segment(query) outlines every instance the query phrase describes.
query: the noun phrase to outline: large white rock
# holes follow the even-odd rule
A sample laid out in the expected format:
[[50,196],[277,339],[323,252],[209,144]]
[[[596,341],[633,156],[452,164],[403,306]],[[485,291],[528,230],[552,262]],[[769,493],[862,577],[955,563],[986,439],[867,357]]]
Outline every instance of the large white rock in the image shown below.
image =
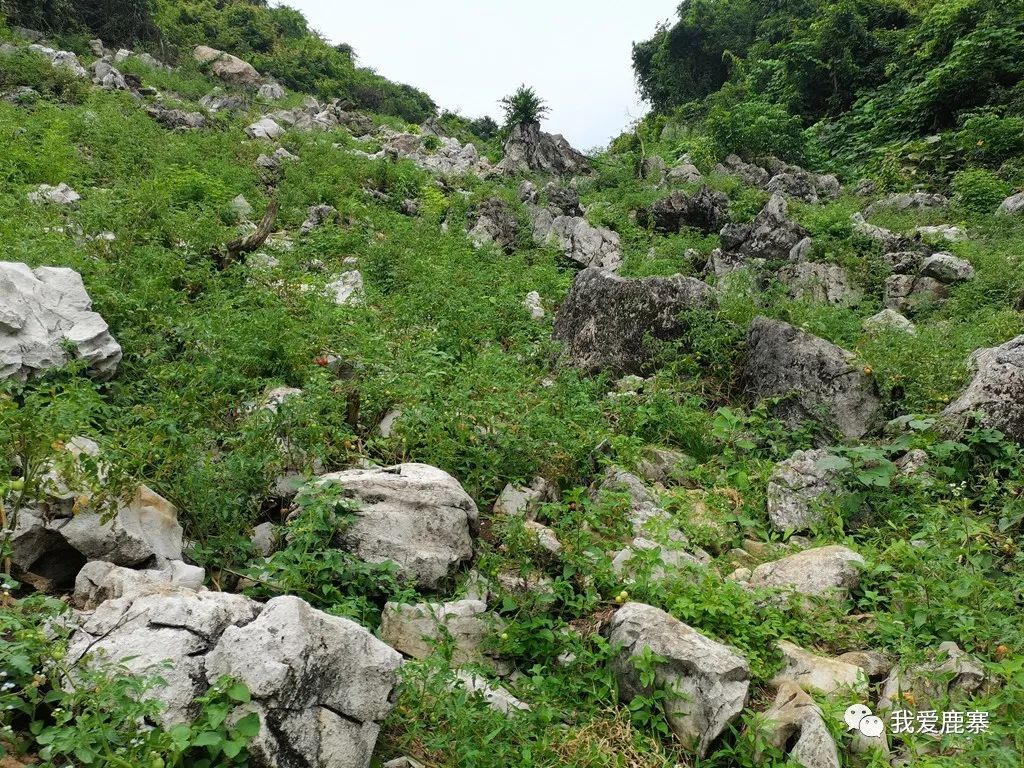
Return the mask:
[[284,135],[285,131],[279,124],[269,117],[264,117],[245,128],[247,135],[251,138],[261,140],[275,140]]
[[479,519],[476,505],[454,477],[440,469],[424,464],[409,463],[385,468],[358,469],[323,475],[320,482],[336,482],[346,489],[361,506],[356,519],[351,526],[340,532],[339,543],[365,561],[375,563],[391,561],[398,565],[400,574],[412,578],[420,588],[432,589],[473,555],[473,536]]
[[165,725],[189,721],[198,714],[196,699],[224,674],[245,683],[254,697],[242,710],[257,713],[262,728],[249,747],[252,768],[366,768],[369,764],[381,723],[393,707],[400,655],[354,622],[317,611],[296,596],[277,597],[264,605],[239,595],[153,585],[102,603],[72,637],[67,658],[76,663],[87,653],[92,662],[122,661],[133,674],[162,677],[165,682],[150,693],[167,706],[161,717]]
[[212,683],[225,674],[246,683],[253,696],[252,710],[259,715],[263,728],[248,748],[255,767],[278,768],[333,768],[337,766],[366,767],[370,763],[382,720],[392,711],[401,656],[356,623],[315,610],[299,598],[284,595],[268,602],[254,621],[243,626],[228,626],[204,661],[207,681]]
[[78,273],[68,268],[42,267],[33,270],[23,263],[0,262],[0,380],[12,378],[22,381],[45,370],[62,366],[68,361],[63,347],[65,341],[71,344],[76,356],[88,362],[93,373],[102,378],[113,376],[122,357],[121,348],[111,335],[104,319],[91,310],[91,300]]
[[614,614],[611,623],[610,642],[622,649],[611,664],[622,696],[627,702],[639,695],[650,695],[653,691],[643,684],[634,662],[646,649],[667,660],[654,666],[654,686],[668,694],[663,705],[670,728],[683,743],[701,756],[706,755],[712,743],[741,712],[745,704],[750,681],[750,670],[746,661],[728,647],[716,642],[657,608],[639,603],[627,603]]
[[777,644],[784,657],[784,666],[771,681],[771,686],[780,687],[786,683],[794,683],[808,691],[829,694],[849,688],[861,694],[867,693],[867,677],[859,666],[839,660],[817,655],[803,649],[788,641],[781,641]]
[[107,521],[99,511],[85,510],[69,518],[52,520],[47,526],[59,533],[69,545],[89,560],[102,560],[125,566],[138,565],[150,560],[160,563],[182,559],[183,530],[177,519],[177,511],[172,504],[144,485],[140,485],[126,504],[120,505],[113,517]]
[[38,204],[45,203],[51,203],[55,205],[67,206],[73,205],[81,200],[81,195],[67,184],[62,182],[56,186],[52,186],[47,184],[42,184],[37,187],[35,191],[29,193],[27,197],[30,202]]
[[362,275],[357,269],[343,273],[325,287],[325,292],[331,297],[335,304],[341,306],[359,304],[364,296],[364,283]]
[[1024,212],[1024,191],[1022,191],[1010,196],[1003,200],[997,210],[997,215],[1018,215]]
[[249,63],[231,54],[202,45],[194,49],[193,56],[197,62],[210,64],[210,72],[224,82],[240,86],[255,86],[260,83],[261,77],[258,71]]
[[805,550],[772,562],[764,563],[753,570],[748,583],[753,587],[769,587],[811,596],[825,595],[831,593],[844,597],[859,584],[859,566],[865,562],[862,556],[843,546],[831,545]]
[[490,708],[500,713],[510,716],[522,711],[528,711],[530,707],[503,687],[491,684],[483,676],[466,671],[461,670],[456,673],[452,688],[461,688],[471,695],[479,695]]
[[162,569],[136,570],[119,566],[103,561],[93,561],[85,564],[76,577],[73,598],[74,605],[83,610],[93,610],[105,601],[127,596],[133,596],[150,591],[157,585],[169,585],[183,587],[197,591],[202,588],[205,577],[205,569],[178,561],[172,562]]

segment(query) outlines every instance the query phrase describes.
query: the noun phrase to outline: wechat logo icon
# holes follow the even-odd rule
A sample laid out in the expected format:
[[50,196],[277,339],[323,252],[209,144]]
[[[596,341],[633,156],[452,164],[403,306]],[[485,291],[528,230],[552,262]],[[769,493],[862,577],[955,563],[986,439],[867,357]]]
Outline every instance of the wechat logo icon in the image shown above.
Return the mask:
[[885,725],[881,718],[874,716],[870,709],[862,704],[854,704],[847,708],[844,715],[844,719],[850,731],[857,731],[867,737],[872,738],[880,736],[885,731]]

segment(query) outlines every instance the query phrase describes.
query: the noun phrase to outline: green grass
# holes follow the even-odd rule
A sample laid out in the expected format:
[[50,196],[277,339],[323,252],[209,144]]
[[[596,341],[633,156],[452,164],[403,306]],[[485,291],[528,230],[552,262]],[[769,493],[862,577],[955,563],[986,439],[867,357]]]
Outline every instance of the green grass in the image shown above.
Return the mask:
[[[785,319],[852,350],[880,382],[890,414],[936,412],[964,386],[969,352],[1024,333],[1020,301],[1024,222],[974,214],[879,214],[874,221],[899,230],[942,221],[965,224],[974,239],[948,248],[975,264],[977,279],[955,289],[948,304],[917,316],[918,335],[868,337],[860,323],[880,308],[883,274],[878,252],[849,232],[849,216],[860,204],[848,195],[824,206],[790,206],[816,240],[815,258],[841,264],[866,291],[862,305],[842,310],[792,300],[776,289],[756,298],[739,289],[723,295],[720,310],[701,314],[680,357],[653,377],[636,398],[607,398],[611,382],[552,367],[551,319],[532,321],[520,302],[536,289],[550,310],[564,298],[574,274],[526,235],[513,255],[471,246],[461,228],[472,206],[495,193],[515,204],[516,180],[459,180],[458,189],[442,189],[410,162],[364,161],[332,146],[350,142],[346,132],[287,134],[282,143],[302,159],[286,167],[276,190],[267,189],[252,163],[268,146],[240,140],[255,112],[223,116],[207,131],[168,134],[126,95],[90,91],[63,102],[47,84],[50,73],[25,65],[44,97],[28,107],[0,106],[0,259],[76,268],[126,355],[116,380],[96,384],[73,370],[53,373],[0,401],[0,478],[13,474],[21,451],[49,452],[51,442],[85,432],[101,442],[114,488],[142,480],[177,505],[197,559],[212,569],[248,565],[247,531],[267,513],[270,484],[288,465],[306,473],[349,467],[359,460],[429,462],[457,476],[485,515],[505,484],[544,475],[561,485],[564,501],[546,506],[541,517],[560,534],[566,552],[554,561],[494,540],[482,541],[479,568],[537,570],[552,581],[552,594],[502,594],[494,604],[509,626],[503,648],[524,676],[510,686],[533,710],[512,722],[447,689],[443,658],[408,665],[400,706],[385,726],[382,754],[412,753],[437,766],[751,765],[752,736],[728,737],[717,755],[695,763],[655,726],[619,704],[607,666],[610,650],[594,629],[624,587],[610,562],[627,538],[621,499],[590,500],[584,490],[607,461],[634,467],[646,444],[675,447],[693,458],[688,480],[708,497],[727,534],[689,531],[717,555],[712,567],[660,584],[644,578],[629,587],[632,598],[656,605],[747,655],[754,674],[751,711],[768,706],[767,682],[780,663],[773,644],[784,637],[827,654],[871,646],[911,662],[947,638],[979,656],[1002,687],[963,705],[993,711],[993,732],[962,743],[963,753],[921,759],[920,766],[1017,766],[1023,746],[1017,724],[1024,715],[1024,635],[1019,620],[1024,560],[1018,549],[1022,484],[1018,451],[982,433],[955,444],[925,430],[885,450],[920,444],[932,453],[934,483],[894,480],[891,489],[864,489],[851,474],[848,493],[830,500],[828,520],[816,540],[854,546],[870,563],[849,604],[821,603],[803,610],[776,606],[724,579],[734,567],[729,552],[746,538],[771,539],[763,504],[773,463],[810,444],[809,434],[788,432],[742,398],[737,378],[746,328],[757,313]],[[628,162],[607,155],[580,191],[592,222],[621,233],[628,275],[698,274],[702,264],[683,261],[687,247],[707,256],[717,236],[651,234],[631,221],[630,212],[664,194],[634,179]],[[209,254],[238,231],[226,203],[240,193],[261,213],[273,196],[282,204],[277,226],[295,235],[292,248],[265,247],[277,266],[236,265],[218,272]],[[353,256],[366,281],[363,306],[336,307],[302,286],[322,286]],[[213,86],[196,71],[156,72],[125,66],[191,105]],[[25,196],[36,184],[65,181],[83,194],[77,210],[28,206]],[[711,186],[730,192],[736,221],[751,220],[766,198],[728,178],[709,176]],[[274,417],[250,413],[266,389],[284,384],[305,389]],[[297,236],[309,205],[337,206],[344,223]],[[353,376],[340,380],[316,363],[329,352],[349,364]],[[375,426],[394,407],[404,412],[391,438],[380,437]],[[115,242],[79,241],[58,227],[116,234]],[[399,212],[405,198],[419,198],[425,214],[413,219]],[[686,510],[686,495],[669,489],[669,509]],[[361,406],[357,423],[349,417],[356,392]],[[677,148],[662,145],[647,150],[674,156]],[[577,656],[568,667],[557,662],[565,651]]]

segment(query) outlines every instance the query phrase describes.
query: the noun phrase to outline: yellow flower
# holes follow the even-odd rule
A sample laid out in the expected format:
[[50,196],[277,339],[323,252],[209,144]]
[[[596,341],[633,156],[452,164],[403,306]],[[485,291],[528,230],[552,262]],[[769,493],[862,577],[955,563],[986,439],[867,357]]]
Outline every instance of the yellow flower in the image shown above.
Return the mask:
[[986,142],[982,139],[981,139],[977,141],[977,146],[983,146],[985,143]]

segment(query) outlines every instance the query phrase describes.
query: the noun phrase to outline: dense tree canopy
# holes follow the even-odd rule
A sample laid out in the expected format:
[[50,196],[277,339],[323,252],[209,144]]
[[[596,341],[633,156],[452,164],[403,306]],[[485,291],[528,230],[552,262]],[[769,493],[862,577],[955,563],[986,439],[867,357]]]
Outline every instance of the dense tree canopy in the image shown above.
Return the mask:
[[1016,146],[1017,121],[1024,113],[1024,0],[687,0],[679,6],[677,23],[658,28],[651,39],[633,45],[633,60],[639,88],[661,115],[681,110],[688,115],[710,116],[724,146],[740,149],[778,148],[770,136],[756,135],[766,123],[762,116],[783,110],[807,127],[819,122],[823,145],[848,158],[862,156],[892,141],[908,141],[929,133],[959,130],[969,120],[987,116],[989,132]]

